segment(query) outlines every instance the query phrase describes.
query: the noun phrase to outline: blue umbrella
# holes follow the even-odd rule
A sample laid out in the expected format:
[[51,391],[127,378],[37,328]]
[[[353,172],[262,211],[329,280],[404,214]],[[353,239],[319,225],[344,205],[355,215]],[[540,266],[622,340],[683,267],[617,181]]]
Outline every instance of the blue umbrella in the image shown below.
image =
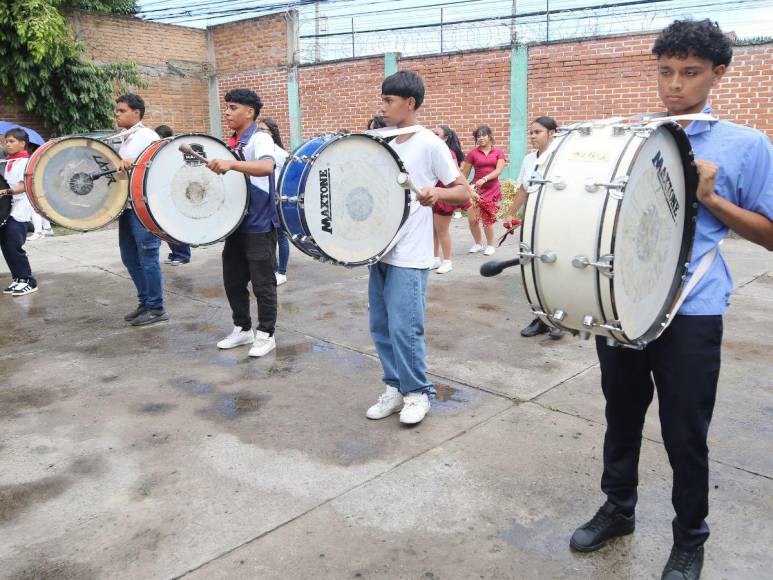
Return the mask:
[[43,145],[45,141],[40,134],[33,130],[23,126],[17,124],[4,121],[0,121],[0,133],[4,134],[8,131],[15,128],[20,128],[27,132],[29,136],[31,143],[38,145]]

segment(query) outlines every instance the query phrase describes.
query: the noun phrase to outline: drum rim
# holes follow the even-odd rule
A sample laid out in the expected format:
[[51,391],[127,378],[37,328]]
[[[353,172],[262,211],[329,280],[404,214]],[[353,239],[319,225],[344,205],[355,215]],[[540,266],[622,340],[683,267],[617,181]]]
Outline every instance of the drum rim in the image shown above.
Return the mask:
[[[299,181],[298,204],[302,203],[305,196],[306,182],[314,162],[321,152],[335,142],[342,139],[352,137],[365,137],[378,143],[387,150],[396,162],[400,171],[405,173],[405,166],[396,151],[382,138],[364,133],[335,133],[333,134],[320,136],[305,143],[293,151],[291,163],[297,161],[304,164]],[[323,257],[318,259],[323,259],[342,266],[351,267],[374,264],[381,260],[386,253],[392,249],[392,243],[410,214],[410,193],[409,189],[403,189],[406,202],[400,224],[392,238],[382,250],[369,259],[351,262],[339,260],[331,256],[315,243],[315,247]],[[295,157],[296,151],[316,139],[322,139],[320,146],[306,162]],[[305,232],[310,232],[305,213],[298,213]],[[284,173],[290,163],[286,163],[280,176],[281,183]],[[281,207],[281,194],[278,203]],[[279,220],[284,224],[283,216]]]
[[[639,337],[631,338],[624,331],[620,333],[628,339],[628,344],[637,348],[642,348],[660,336],[665,329],[672,310],[685,284],[693,249],[696,230],[698,205],[697,196],[698,174],[694,159],[694,153],[688,137],[681,125],[673,120],[659,125],[655,129],[664,128],[674,137],[684,170],[685,188],[685,216],[682,233],[683,239],[677,267],[668,296],[672,298],[666,301],[649,329]],[[615,217],[611,241],[611,251],[614,255],[620,214],[621,201]],[[636,162],[647,139],[643,139],[628,168],[628,175]],[[612,300],[615,319],[619,320],[615,304],[614,277],[610,278]],[[597,272],[597,277],[602,276]]]
[[[148,165],[155,157],[158,152],[175,140],[184,137],[204,137],[220,142],[237,161],[241,160],[237,154],[223,141],[211,135],[203,133],[180,133],[149,144],[136,159],[140,160],[147,152],[150,157],[143,159],[141,189],[140,199],[143,209],[159,233],[154,232],[151,228],[147,228],[157,237],[165,241],[180,244],[187,244],[193,247],[202,247],[217,244],[235,233],[241,225],[248,212],[251,194],[250,189],[251,184],[247,175],[243,174],[246,186],[245,206],[240,218],[234,227],[222,237],[213,241],[200,244],[192,244],[178,240],[169,234],[162,228],[153,215],[145,193],[149,172],[147,171]],[[130,198],[134,209],[133,183],[130,183]],[[133,175],[139,164],[132,171],[129,182],[133,182]],[[154,151],[148,152],[153,145],[157,146]]]
[[126,197],[121,205],[121,209],[105,223],[99,226],[90,228],[78,227],[70,224],[66,225],[57,216],[53,216],[43,208],[34,192],[34,171],[40,161],[43,153],[55,145],[63,141],[73,139],[83,139],[95,142],[105,146],[115,157],[120,162],[120,157],[117,152],[110,147],[107,143],[99,139],[82,135],[68,135],[48,140],[35,150],[30,157],[26,166],[24,176],[24,182],[28,200],[36,211],[38,213],[50,221],[67,229],[79,232],[85,232],[94,231],[105,227],[119,218],[125,209],[127,200],[130,198],[130,187],[127,179],[126,193]]
[[[145,192],[148,165],[152,160],[156,152],[168,144],[164,138],[151,143],[143,149],[137,157],[130,176],[130,193],[131,205],[136,216],[146,229],[155,236],[169,243],[181,243],[166,233],[156,221],[148,204]],[[139,189],[139,194],[135,196],[135,189]]]

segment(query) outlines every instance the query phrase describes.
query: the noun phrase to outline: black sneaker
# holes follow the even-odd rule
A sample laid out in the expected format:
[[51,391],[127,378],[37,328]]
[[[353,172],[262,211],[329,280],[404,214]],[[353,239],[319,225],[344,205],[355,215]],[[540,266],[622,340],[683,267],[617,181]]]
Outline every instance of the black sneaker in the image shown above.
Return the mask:
[[634,533],[635,525],[635,515],[627,516],[617,511],[616,507],[607,501],[598,511],[594,517],[575,531],[570,540],[570,547],[581,552],[591,552],[597,550],[605,545],[609,539]]
[[162,307],[161,309],[145,309],[145,311],[137,316],[131,323],[134,326],[143,326],[165,321],[169,320],[169,316]]
[[546,333],[551,329],[547,325],[538,318],[535,318],[528,326],[521,331],[521,336],[526,337],[533,337],[542,334]]
[[14,278],[9,286],[3,290],[4,295],[5,294],[12,294],[15,288],[19,283],[19,279],[18,278]]
[[704,550],[702,546],[694,550],[683,550],[674,545],[672,548],[670,556],[661,576],[661,580],[699,580],[703,564],[704,554]]
[[147,309],[144,305],[139,305],[138,307],[124,316],[124,321],[130,322],[136,319],[140,315],[144,313]]
[[563,337],[564,333],[561,329],[553,327],[554,328],[551,328],[548,334],[549,338],[554,340],[558,340]]

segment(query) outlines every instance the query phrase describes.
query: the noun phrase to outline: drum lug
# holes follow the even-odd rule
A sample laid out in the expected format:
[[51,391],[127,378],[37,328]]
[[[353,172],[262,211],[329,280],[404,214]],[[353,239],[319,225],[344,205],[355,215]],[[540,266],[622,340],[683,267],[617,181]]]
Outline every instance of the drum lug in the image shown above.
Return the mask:
[[578,331],[579,337],[583,340],[588,340],[591,335],[590,329],[597,325],[593,316],[591,315],[587,315],[583,317],[582,325],[586,329]]
[[591,262],[586,256],[578,255],[572,261],[572,266],[576,268],[581,269],[591,266],[599,270],[599,273],[609,278],[612,278],[614,274],[613,269],[614,255],[610,254],[599,256],[599,262]]
[[621,124],[615,124],[617,125],[613,125],[613,135],[616,136],[621,136],[625,134],[629,129],[629,127],[625,125]]
[[298,196],[280,196],[280,200],[283,202],[293,203],[297,203],[298,201]]
[[616,332],[622,332],[622,328],[619,321],[615,320],[605,322],[607,323],[603,324],[596,325],[600,328],[611,331]]
[[592,131],[592,126],[588,125],[582,125],[578,127],[577,126],[577,130],[582,136],[587,136],[591,135]]
[[562,190],[566,188],[566,183],[561,176],[555,176],[551,179],[533,179],[528,180],[529,186],[530,188],[534,185],[552,184],[553,188],[557,190]]
[[540,261],[544,263],[555,263],[557,260],[557,254],[552,251],[547,251],[539,256]]
[[530,308],[532,309],[533,314],[538,315],[536,316],[541,316],[550,317],[547,313],[540,309],[539,305],[530,304]]
[[538,256],[532,252],[530,247],[527,243],[523,242],[519,244],[519,249],[520,251],[516,253],[521,259],[521,264],[525,265],[526,264],[530,263],[533,258]]
[[628,181],[628,176],[621,176],[610,182],[602,182],[596,181],[592,178],[586,179],[584,187],[587,192],[592,193],[596,192],[599,188],[603,187],[607,189],[610,194],[616,197],[612,192],[612,190],[619,190],[619,199],[621,198]]
[[562,310],[559,309],[554,311],[550,318],[555,321],[560,323],[561,322],[565,319],[566,315],[566,313]]

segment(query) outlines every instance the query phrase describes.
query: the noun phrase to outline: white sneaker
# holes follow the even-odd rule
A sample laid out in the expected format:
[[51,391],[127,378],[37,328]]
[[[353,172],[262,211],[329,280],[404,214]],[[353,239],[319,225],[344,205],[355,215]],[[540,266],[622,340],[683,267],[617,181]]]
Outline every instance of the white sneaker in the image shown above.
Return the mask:
[[375,420],[384,418],[400,411],[403,407],[403,397],[396,387],[386,386],[385,392],[380,395],[378,401],[367,410],[366,417]]
[[429,269],[431,270],[439,268],[441,265],[441,260],[439,257],[435,256],[433,260],[432,264]]
[[404,405],[400,414],[400,422],[404,424],[416,424],[422,421],[430,409],[430,404],[429,399],[426,393],[410,393],[403,398]]
[[440,266],[435,273],[440,274],[444,274],[449,272],[453,270],[453,268],[451,260],[443,260],[442,264]]
[[253,345],[248,354],[251,357],[260,357],[264,356],[276,348],[276,344],[274,336],[271,336],[267,333],[260,331],[256,331]]
[[24,281],[20,281],[14,288],[12,294],[13,297],[19,297],[27,295],[38,291],[38,286],[31,286],[28,282]]
[[468,251],[468,253],[478,253],[483,249],[481,245],[477,244],[474,244]]
[[35,232],[33,233],[28,235],[26,239],[26,241],[34,241],[42,238],[45,236],[40,232]]
[[287,277],[285,274],[281,274],[277,272],[276,274],[275,272],[277,286],[284,285],[287,281]]
[[252,343],[254,339],[254,334],[252,330],[244,330],[240,327],[234,327],[233,331],[226,337],[217,343],[217,347],[221,349],[228,349]]
[[491,245],[487,246],[483,253],[484,255],[489,256],[493,255],[495,253],[496,249],[494,246],[489,246]]

